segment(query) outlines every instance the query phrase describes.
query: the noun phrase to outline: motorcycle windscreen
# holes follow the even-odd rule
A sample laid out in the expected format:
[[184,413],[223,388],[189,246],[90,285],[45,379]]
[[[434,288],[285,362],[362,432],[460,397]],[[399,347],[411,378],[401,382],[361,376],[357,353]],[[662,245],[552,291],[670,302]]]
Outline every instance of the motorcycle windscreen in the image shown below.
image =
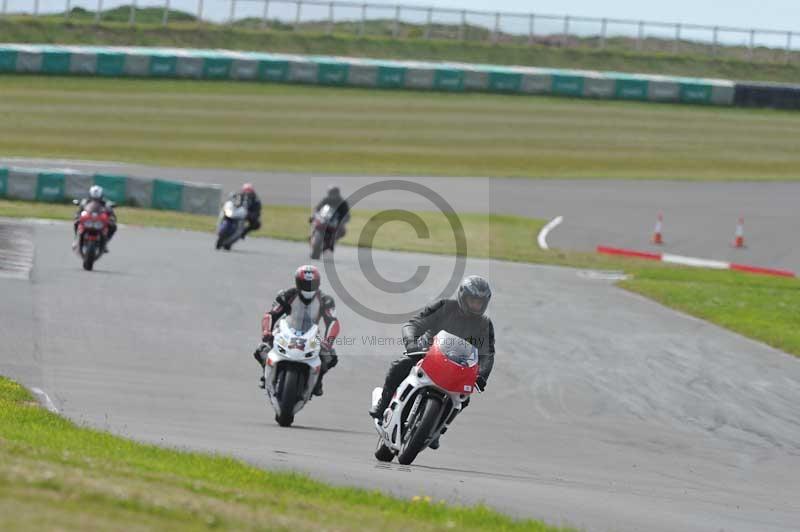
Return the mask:
[[307,309],[303,309],[302,311],[299,310],[290,314],[287,319],[288,325],[296,334],[303,335],[313,327],[315,323]]
[[434,342],[421,363],[421,367],[436,385],[450,392],[462,394],[474,392],[474,384],[478,375],[478,349],[465,340],[443,330],[435,336]]
[[83,211],[90,214],[100,214],[104,211],[104,207],[100,202],[95,200],[91,200],[84,207]]

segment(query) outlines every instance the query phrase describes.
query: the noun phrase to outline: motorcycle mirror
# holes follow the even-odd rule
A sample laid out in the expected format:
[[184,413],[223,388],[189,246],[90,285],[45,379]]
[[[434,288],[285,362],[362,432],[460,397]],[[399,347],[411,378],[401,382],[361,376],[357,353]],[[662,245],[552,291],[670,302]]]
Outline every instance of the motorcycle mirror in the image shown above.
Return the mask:
[[80,200],[74,199],[72,200],[72,204],[77,205],[81,202],[78,201]]

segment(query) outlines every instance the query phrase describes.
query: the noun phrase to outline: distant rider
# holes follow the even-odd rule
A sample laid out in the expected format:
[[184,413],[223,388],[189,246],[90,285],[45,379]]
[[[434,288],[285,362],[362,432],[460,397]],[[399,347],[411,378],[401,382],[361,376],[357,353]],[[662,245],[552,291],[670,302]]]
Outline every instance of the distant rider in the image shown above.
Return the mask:
[[262,206],[261,202],[252,184],[245,183],[242,188],[235,203],[245,206],[247,210],[247,214],[246,218],[247,224],[241,236],[243,240],[248,232],[257,230],[262,226],[260,221]]
[[98,185],[92,185],[89,190],[89,196],[80,200],[77,211],[74,218],[74,233],[77,237],[77,230],[81,213],[91,201],[97,202],[101,205],[109,217],[108,235],[104,243],[103,253],[108,253],[107,243],[111,240],[117,229],[117,223],[116,216],[113,209],[113,203],[105,199],[104,195],[104,191],[102,187]]
[[327,195],[317,204],[312,215],[309,219],[310,223],[313,219],[313,215],[321,210],[326,205],[328,205],[335,211],[331,221],[337,227],[336,240],[342,238],[346,233],[346,224],[350,219],[350,210],[348,202],[342,197],[339,187],[334,186],[330,186],[327,191]]
[[322,379],[326,372],[337,365],[338,359],[333,344],[340,331],[340,324],[335,314],[335,303],[332,297],[320,291],[320,272],[316,267],[309,265],[304,265],[295,270],[295,286],[280,291],[277,295],[271,309],[266,312],[262,320],[262,343],[253,354],[262,369],[261,388],[265,385],[263,374],[263,370],[266,363],[266,357],[273,344],[273,329],[281,318],[294,312],[307,312],[314,322],[318,324],[321,318],[324,323],[324,331],[321,335],[321,350],[320,355],[322,367],[319,379],[313,393],[319,397],[323,394]]
[[[495,350],[493,325],[491,319],[485,315],[491,296],[491,290],[487,281],[479,276],[468,276],[461,281],[456,299],[443,299],[433,302],[405,324],[402,329],[402,335],[406,350],[406,354],[392,363],[386,376],[382,396],[378,404],[369,414],[377,419],[381,419],[397,388],[408,375],[415,364],[425,356],[424,354],[408,354],[426,352],[439,332],[444,330],[469,342],[479,350],[479,375],[475,385],[483,392],[493,367]],[[438,438],[428,445],[435,450],[440,446]]]

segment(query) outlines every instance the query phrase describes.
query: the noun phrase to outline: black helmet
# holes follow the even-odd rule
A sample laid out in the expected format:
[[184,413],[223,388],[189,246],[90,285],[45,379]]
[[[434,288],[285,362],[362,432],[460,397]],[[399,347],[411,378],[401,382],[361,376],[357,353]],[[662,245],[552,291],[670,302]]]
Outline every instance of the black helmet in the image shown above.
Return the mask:
[[301,296],[304,300],[311,300],[317,293],[320,286],[320,272],[315,266],[309,265],[303,265],[298,268],[295,273],[295,285]]
[[459,286],[457,297],[458,302],[461,312],[467,315],[475,315],[479,316],[484,314],[491,298],[491,289],[488,283],[483,277],[472,275],[464,278],[461,282]]
[[335,186],[329,186],[327,191],[328,197],[334,198],[338,198],[342,195],[341,194],[339,187]]

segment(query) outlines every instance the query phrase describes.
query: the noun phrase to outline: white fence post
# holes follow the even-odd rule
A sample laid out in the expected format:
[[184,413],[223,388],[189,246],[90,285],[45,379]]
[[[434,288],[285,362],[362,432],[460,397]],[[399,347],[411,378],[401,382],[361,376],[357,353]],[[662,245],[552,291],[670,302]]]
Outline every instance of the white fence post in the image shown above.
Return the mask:
[[787,36],[785,54],[785,61],[787,64],[790,63],[791,59],[792,33],[793,32],[787,32]]
[[363,36],[365,33],[366,14],[367,6],[365,2],[363,5],[362,3],[361,14],[361,18],[359,28],[359,36]]
[[295,31],[297,31],[299,27],[302,14],[302,0],[298,0],[296,7],[295,21],[293,29]]
[[264,6],[262,14],[262,21],[261,26],[263,30],[264,30],[268,29],[269,3],[270,5],[269,0],[264,0]]
[[600,49],[605,49],[606,47],[607,31],[607,19],[603,18],[601,21]]
[[500,12],[496,12],[495,15],[495,22],[494,27],[491,38],[493,43],[497,43],[499,38],[500,24]]
[[564,24],[562,42],[562,47],[567,47],[569,43],[570,20],[570,18],[568,15],[564,17]]
[[162,24],[163,26],[167,26],[168,25],[169,17],[170,4],[170,0],[165,0],[165,4],[163,14]]
[[682,24],[678,23],[675,26],[675,39],[673,45],[673,53],[677,54],[679,51],[681,35],[681,25]]
[[133,0],[130,5],[129,20],[129,25],[133,26],[134,24],[135,26],[136,18],[136,0]]
[[754,57],[755,34],[755,30],[751,28],[750,32],[750,36],[748,48],[748,58],[752,61]]
[[95,25],[100,23],[103,9],[103,0],[98,0],[97,3],[96,12],[94,17],[94,21]]
[[228,19],[229,24],[233,24],[235,18],[236,6],[236,1],[238,0],[230,0],[230,2],[229,21]]
[[433,10],[432,6],[427,9],[427,18],[426,27],[424,35],[425,40],[430,39],[431,28],[432,22]]
[[3,0],[2,3],[2,10],[1,14],[4,16],[6,16],[7,12],[7,8],[8,0]]
[[334,9],[335,9],[333,0],[328,4],[328,19],[326,27],[326,33],[329,35],[333,33],[334,23]]
[[395,5],[395,17],[393,31],[393,38],[399,38],[400,29],[401,7],[400,5]]
[[66,0],[65,13],[65,19],[69,20],[68,19],[70,18],[71,4],[71,0]]
[[528,33],[528,44],[532,46],[534,42],[534,38],[535,32],[534,34],[535,20],[535,14],[531,13],[529,16]]
[[204,6],[203,0],[198,0],[197,17],[197,22],[201,24],[203,14],[203,10]]
[[461,41],[465,40],[466,36],[466,26],[467,22],[466,17],[466,10],[462,10],[461,15],[461,23],[459,29],[459,40]]
[[39,12],[39,0],[35,0],[34,5],[34,9],[33,16],[36,17],[38,16]]
[[716,56],[718,51],[718,33],[719,29],[716,25],[713,29],[712,48],[712,55]]
[[644,36],[645,21],[640,21],[638,24],[638,30],[636,44],[636,50],[641,50],[642,48],[642,43]]

